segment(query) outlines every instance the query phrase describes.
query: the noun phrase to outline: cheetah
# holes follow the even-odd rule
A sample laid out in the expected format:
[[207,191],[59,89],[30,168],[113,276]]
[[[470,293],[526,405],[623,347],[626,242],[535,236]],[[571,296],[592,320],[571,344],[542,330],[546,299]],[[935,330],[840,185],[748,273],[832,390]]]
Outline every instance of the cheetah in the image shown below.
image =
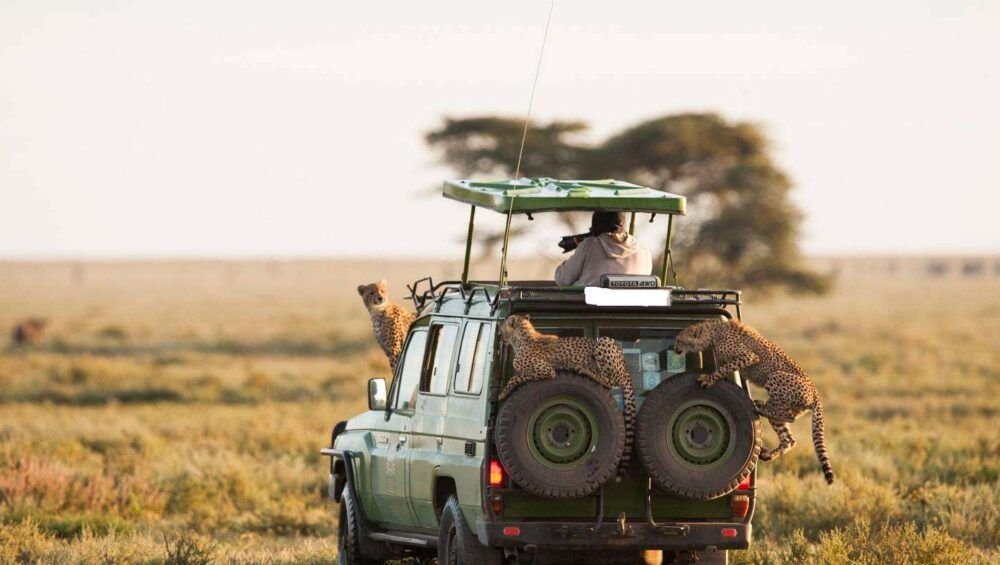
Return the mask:
[[630,373],[620,345],[612,338],[559,337],[540,333],[534,327],[528,315],[511,315],[500,325],[501,338],[513,348],[513,367],[516,373],[508,382],[500,394],[498,399],[503,400],[518,386],[534,380],[555,379],[559,370],[571,371],[591,379],[608,389],[617,386],[622,387],[624,399],[625,446],[622,462],[623,466],[627,463],[633,443],[634,427],[636,412],[635,396]]
[[15,346],[38,345],[43,341],[46,327],[48,324],[48,320],[43,318],[33,318],[35,317],[22,320],[15,325],[12,332],[12,341]]
[[408,312],[397,304],[389,301],[387,297],[388,293],[387,281],[383,279],[375,283],[364,285],[359,285],[357,289],[369,313],[372,322],[373,330],[376,340],[388,358],[391,367],[394,372],[400,354],[409,328],[415,318],[415,314]]
[[806,411],[812,411],[812,433],[815,450],[827,483],[833,484],[834,474],[825,443],[823,409],[816,387],[801,367],[782,350],[751,327],[738,321],[710,320],[692,325],[678,334],[674,349],[679,353],[703,351],[710,348],[714,350],[717,365],[715,372],[697,377],[703,388],[710,387],[727,375],[737,370],[750,382],[763,387],[768,393],[768,401],[753,400],[757,413],[769,420],[780,441],[779,446],[772,450],[763,450],[758,458],[762,461],[774,460],[796,444],[788,425]]

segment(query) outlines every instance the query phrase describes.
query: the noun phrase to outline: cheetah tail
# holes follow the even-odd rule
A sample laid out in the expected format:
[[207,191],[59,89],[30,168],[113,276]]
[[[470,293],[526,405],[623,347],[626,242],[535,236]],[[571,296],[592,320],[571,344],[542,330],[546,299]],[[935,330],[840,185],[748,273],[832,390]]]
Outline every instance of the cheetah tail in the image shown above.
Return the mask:
[[824,474],[827,484],[833,484],[835,476],[827,451],[825,440],[823,410],[822,404],[818,398],[812,409],[812,434],[815,450]]

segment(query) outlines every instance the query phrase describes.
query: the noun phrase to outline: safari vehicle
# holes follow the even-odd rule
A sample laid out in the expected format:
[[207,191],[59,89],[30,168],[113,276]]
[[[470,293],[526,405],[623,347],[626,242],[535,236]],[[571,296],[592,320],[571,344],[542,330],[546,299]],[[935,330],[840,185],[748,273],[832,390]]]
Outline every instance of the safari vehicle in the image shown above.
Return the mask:
[[[666,283],[673,266],[670,251],[674,215],[684,214],[684,197],[618,181],[562,181],[542,178],[496,182],[446,181],[443,196],[471,205],[462,280],[439,282],[423,278],[409,287],[417,314],[390,384],[379,377],[368,382],[369,410],[333,427],[330,446],[321,452],[329,457],[329,496],[340,504],[340,558],[342,563],[374,563],[406,556],[437,557],[439,563],[637,562],[644,549],[663,549],[666,562],[727,562],[727,550],[748,548],[755,502],[756,459],[760,448],[760,431],[748,390],[737,374],[704,391],[697,385],[696,374],[713,369],[712,355],[674,353],[674,335],[693,322],[741,315],[739,290],[688,290]],[[506,270],[511,221],[515,217],[562,210],[631,212],[630,231],[635,232],[637,214],[668,219],[661,276],[605,276],[601,287],[559,287],[548,281],[509,281]],[[641,421],[651,422],[636,437],[629,460],[603,484],[585,485],[594,468],[619,465],[611,448],[624,442],[620,392],[572,375],[524,384],[502,403],[497,395],[512,373],[512,353],[497,331],[511,314],[527,314],[540,332],[565,336],[611,336],[620,343],[630,369]],[[486,208],[506,215],[507,228],[498,278],[494,282],[468,280],[476,208]],[[539,483],[570,487],[554,496],[539,495]]]

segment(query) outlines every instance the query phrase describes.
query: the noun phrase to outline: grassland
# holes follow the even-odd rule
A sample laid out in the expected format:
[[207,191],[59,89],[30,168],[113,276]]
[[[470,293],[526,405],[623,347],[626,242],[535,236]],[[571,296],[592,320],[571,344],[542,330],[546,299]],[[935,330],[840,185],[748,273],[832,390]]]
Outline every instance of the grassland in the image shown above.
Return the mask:
[[[274,262],[0,263],[0,329],[27,315],[47,316],[52,322],[44,345],[30,350],[7,349],[0,356],[0,562],[160,562],[198,555],[239,562],[327,562],[336,556],[336,515],[325,497],[325,467],[318,455],[331,423],[363,409],[363,380],[388,374],[387,364],[370,339],[367,317],[353,288],[386,275],[400,297],[405,283],[423,274],[454,274],[456,265],[443,262]],[[989,562],[1000,557],[1000,281],[986,276],[972,279],[872,278],[841,280],[831,295],[822,298],[776,297],[760,303],[749,292],[746,319],[787,348],[811,372],[825,400],[828,438],[839,481],[826,487],[808,442],[808,421],[794,426],[801,444],[784,458],[762,467],[755,547],[734,557],[747,562]]]

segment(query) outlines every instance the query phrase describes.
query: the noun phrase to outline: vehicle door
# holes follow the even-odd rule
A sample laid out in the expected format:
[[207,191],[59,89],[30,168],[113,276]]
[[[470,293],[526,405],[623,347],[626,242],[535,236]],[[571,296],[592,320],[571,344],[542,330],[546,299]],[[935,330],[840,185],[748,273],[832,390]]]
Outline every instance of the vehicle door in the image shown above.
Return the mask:
[[493,356],[492,349],[496,326],[489,320],[468,320],[464,326],[460,343],[455,373],[449,395],[442,450],[445,459],[440,474],[453,478],[459,503],[469,524],[473,526],[476,517],[482,515],[482,470],[486,447],[488,404],[488,395],[484,384],[491,368]]
[[407,464],[408,444],[412,430],[412,423],[417,401],[417,391],[423,369],[428,336],[428,327],[416,327],[411,330],[396,369],[390,393],[388,417],[377,424],[372,431],[371,470],[372,495],[377,511],[377,521],[389,528],[413,527],[414,519],[408,498],[409,485]]
[[445,318],[435,318],[429,328],[427,350],[417,394],[416,409],[413,418],[413,429],[409,455],[410,498],[417,527],[437,529],[438,519],[433,500],[436,471],[441,464],[447,408],[447,391],[453,372],[461,319]]

